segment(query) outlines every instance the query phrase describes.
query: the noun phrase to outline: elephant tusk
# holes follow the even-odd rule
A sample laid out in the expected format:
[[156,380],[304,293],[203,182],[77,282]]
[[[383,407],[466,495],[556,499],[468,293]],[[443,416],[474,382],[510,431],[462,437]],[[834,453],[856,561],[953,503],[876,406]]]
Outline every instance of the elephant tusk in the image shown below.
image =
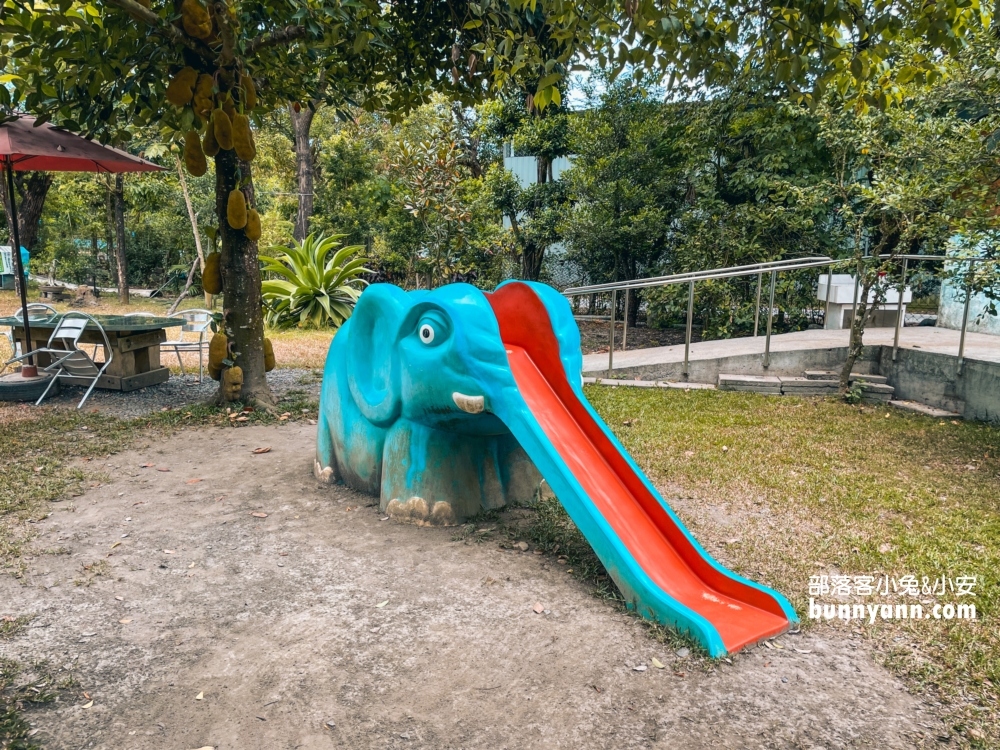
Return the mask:
[[457,392],[453,392],[452,397],[454,402],[458,408],[465,412],[472,414],[478,414],[483,412],[485,404],[483,395],[475,396],[470,396]]

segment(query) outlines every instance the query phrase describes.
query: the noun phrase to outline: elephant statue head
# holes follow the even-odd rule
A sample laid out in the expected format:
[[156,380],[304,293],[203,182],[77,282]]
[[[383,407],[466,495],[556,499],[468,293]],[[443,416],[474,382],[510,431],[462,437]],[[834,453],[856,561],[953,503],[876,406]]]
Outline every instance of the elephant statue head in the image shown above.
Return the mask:
[[482,510],[533,497],[541,476],[492,408],[507,388],[515,388],[498,324],[485,293],[468,284],[451,284],[432,291],[407,292],[389,284],[375,284],[364,290],[351,317],[334,337],[327,360],[322,388],[316,474],[324,481],[341,481],[358,490],[380,496],[382,510],[399,519],[421,524],[453,525]]

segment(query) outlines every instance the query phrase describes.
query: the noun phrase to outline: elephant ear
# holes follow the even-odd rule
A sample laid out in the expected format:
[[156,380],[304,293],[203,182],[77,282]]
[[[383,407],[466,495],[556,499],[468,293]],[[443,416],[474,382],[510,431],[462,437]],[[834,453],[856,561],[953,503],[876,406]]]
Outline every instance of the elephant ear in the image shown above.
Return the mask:
[[364,416],[376,426],[387,426],[399,416],[401,404],[400,396],[398,340],[399,328],[410,305],[406,293],[398,287],[388,284],[373,284],[363,292],[349,321],[350,333],[346,360],[348,384],[353,398]]

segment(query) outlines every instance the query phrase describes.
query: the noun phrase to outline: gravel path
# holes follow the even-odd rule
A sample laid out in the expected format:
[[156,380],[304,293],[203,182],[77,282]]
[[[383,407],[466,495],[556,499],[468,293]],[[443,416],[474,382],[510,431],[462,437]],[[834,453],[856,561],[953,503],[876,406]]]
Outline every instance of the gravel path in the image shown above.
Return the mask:
[[[180,376],[172,375],[166,383],[129,392],[95,390],[85,404],[83,409],[126,419],[140,417],[168,408],[175,408],[208,402],[216,392],[218,384],[206,376],[200,385],[197,377],[192,375]],[[266,376],[276,398],[280,399],[294,391],[303,391],[311,398],[318,399],[322,375],[321,371],[309,369],[276,369]],[[64,387],[58,396],[47,398],[44,403],[52,406],[74,408],[84,393],[84,389],[79,387]]]

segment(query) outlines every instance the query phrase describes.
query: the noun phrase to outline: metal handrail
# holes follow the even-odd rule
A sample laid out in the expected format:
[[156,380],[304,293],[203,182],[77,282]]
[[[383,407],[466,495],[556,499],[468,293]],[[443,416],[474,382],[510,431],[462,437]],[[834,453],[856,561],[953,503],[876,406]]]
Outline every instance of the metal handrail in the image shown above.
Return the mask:
[[[567,288],[562,292],[564,296],[573,297],[606,292],[611,292],[608,377],[612,377],[617,293],[620,289],[625,292],[625,314],[622,345],[623,351],[627,346],[629,294],[631,290],[685,283],[689,285],[683,374],[686,379],[689,375],[689,358],[692,333],[694,290],[695,282],[700,281],[758,275],[753,338],[758,334],[763,274],[770,273],[769,308],[763,362],[765,370],[770,364],[770,342],[772,327],[777,272],[828,266],[825,320],[829,319],[832,276],[835,265],[857,263],[857,258],[835,259],[824,256],[805,257],[675,274],[644,279]],[[969,262],[970,273],[974,263],[1000,263],[1000,259],[958,257],[943,255],[883,254],[878,256],[867,256],[861,260],[899,260],[903,262],[899,294],[902,301],[909,261]],[[971,287],[966,283],[966,297],[959,345],[957,374],[961,376],[964,363],[964,347],[971,300]],[[896,361],[902,318],[902,304],[900,300],[897,311],[892,360]],[[855,316],[857,312],[860,276],[855,278],[853,306]]]
[[695,281],[739,276],[768,271],[774,268],[782,270],[792,270],[802,263],[804,268],[816,265],[826,265],[837,261],[825,256],[806,256],[808,257],[756,263],[747,265],[680,273],[646,279],[607,283],[567,288],[562,293],[570,297],[602,292],[642,288],[679,283],[691,280]]

